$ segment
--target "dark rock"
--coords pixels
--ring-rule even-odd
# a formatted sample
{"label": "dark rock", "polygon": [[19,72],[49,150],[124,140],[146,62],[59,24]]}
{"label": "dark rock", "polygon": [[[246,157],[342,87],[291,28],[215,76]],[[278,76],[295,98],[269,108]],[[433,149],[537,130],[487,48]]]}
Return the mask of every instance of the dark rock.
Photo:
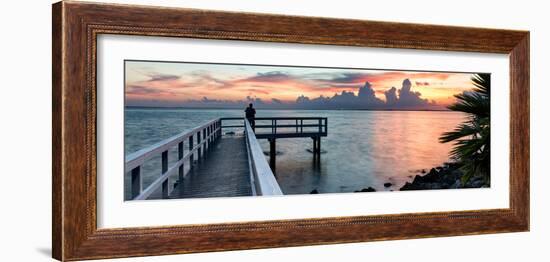
{"label": "dark rock", "polygon": [[386,183],[384,183],[384,187],[391,187],[392,185],[392,183],[388,182]]}
{"label": "dark rock", "polygon": [[414,190],[437,189],[463,188],[466,187],[483,187],[483,180],[471,179],[466,185],[462,185],[461,180],[463,174],[460,169],[461,165],[456,163],[445,163],[444,165],[433,168],[427,173],[423,170],[426,175],[416,175],[412,182],[408,182],[399,189],[402,190]]}
{"label": "dark rock", "polygon": [[377,192],[375,191],[377,190],[372,187],[367,187],[369,188],[364,188],[360,190],[356,190],[355,192]]}
{"label": "dark rock", "polygon": [[434,168],[432,168],[429,172],[429,173],[421,177],[421,181],[424,182],[431,183],[436,182],[439,178],[439,172]]}
{"label": "dark rock", "polygon": [[423,168],[421,171],[422,174],[425,174],[426,172],[425,168],[424,170]]}
{"label": "dark rock", "polygon": [[401,191],[414,190],[419,190],[424,189],[419,186],[421,184],[419,183],[414,183],[406,182],[404,186],[400,188]]}
{"label": "dark rock", "polygon": [[319,194],[319,191],[316,189],[315,189],[311,191],[310,194]]}

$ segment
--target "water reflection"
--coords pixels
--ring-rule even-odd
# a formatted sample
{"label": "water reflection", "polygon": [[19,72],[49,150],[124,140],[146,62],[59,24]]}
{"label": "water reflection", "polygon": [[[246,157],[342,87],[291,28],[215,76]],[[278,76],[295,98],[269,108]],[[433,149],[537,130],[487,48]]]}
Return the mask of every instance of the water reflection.
{"label": "water reflection", "polygon": [[[316,190],[321,193],[352,192],[369,186],[379,190],[397,190],[419,170],[434,167],[449,161],[448,154],[453,144],[440,144],[437,139],[443,132],[451,130],[464,119],[465,115],[455,112],[384,111],[304,110],[258,110],[257,117],[328,117],[328,136],[322,138],[320,161],[316,163],[311,152],[313,142],[311,138],[277,139],[277,165],[276,173],[278,182],[285,194],[304,194]],[[202,110],[180,109],[130,109],[125,110],[125,152],[130,153],[200,124],[208,120],[219,117],[242,117],[242,110]],[[159,174],[153,172],[144,174],[144,184],[151,183]],[[260,140],[263,150],[269,152],[269,143],[265,140]],[[159,170],[152,166],[159,165],[152,159],[151,170]],[[125,183],[126,195],[129,191],[129,183]],[[383,187],[386,182],[392,183],[391,187]]]}

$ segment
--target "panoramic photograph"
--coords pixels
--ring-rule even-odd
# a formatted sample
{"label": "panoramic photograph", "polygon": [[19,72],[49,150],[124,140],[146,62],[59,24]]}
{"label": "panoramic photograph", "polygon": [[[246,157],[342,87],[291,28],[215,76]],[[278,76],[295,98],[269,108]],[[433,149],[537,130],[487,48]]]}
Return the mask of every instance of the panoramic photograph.
{"label": "panoramic photograph", "polygon": [[124,134],[125,167],[124,176],[124,200],[133,200],[263,196],[338,193],[369,193],[415,190],[490,188],[490,73],[454,72],[266,65],[126,60],[124,66],[125,85]]}

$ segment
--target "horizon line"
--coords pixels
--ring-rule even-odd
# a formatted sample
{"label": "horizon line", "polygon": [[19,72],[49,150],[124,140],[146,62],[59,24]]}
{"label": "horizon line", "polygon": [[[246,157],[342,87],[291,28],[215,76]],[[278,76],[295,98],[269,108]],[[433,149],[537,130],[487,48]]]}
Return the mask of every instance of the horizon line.
{"label": "horizon line", "polygon": [[[428,111],[441,112],[456,112],[449,109],[354,109],[350,108],[330,109],[306,109],[280,108],[279,109],[273,108],[255,108],[258,110],[292,110],[315,111],[319,111],[323,110],[330,111],[415,111],[424,112]],[[124,108],[132,108],[155,109],[200,109],[209,110],[213,109],[232,110],[240,110],[240,108],[215,107],[193,107],[171,106],[135,106],[125,105]]]}

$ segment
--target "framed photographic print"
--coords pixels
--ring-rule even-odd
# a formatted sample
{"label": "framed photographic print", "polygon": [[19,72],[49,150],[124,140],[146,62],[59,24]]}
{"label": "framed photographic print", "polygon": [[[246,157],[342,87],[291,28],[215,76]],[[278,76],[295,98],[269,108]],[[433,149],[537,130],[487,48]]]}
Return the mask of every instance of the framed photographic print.
{"label": "framed photographic print", "polygon": [[53,4],[53,257],[60,260],[92,259],[398,239],[525,231],[529,230],[529,32],[521,31],[241,13],[65,1]]}

